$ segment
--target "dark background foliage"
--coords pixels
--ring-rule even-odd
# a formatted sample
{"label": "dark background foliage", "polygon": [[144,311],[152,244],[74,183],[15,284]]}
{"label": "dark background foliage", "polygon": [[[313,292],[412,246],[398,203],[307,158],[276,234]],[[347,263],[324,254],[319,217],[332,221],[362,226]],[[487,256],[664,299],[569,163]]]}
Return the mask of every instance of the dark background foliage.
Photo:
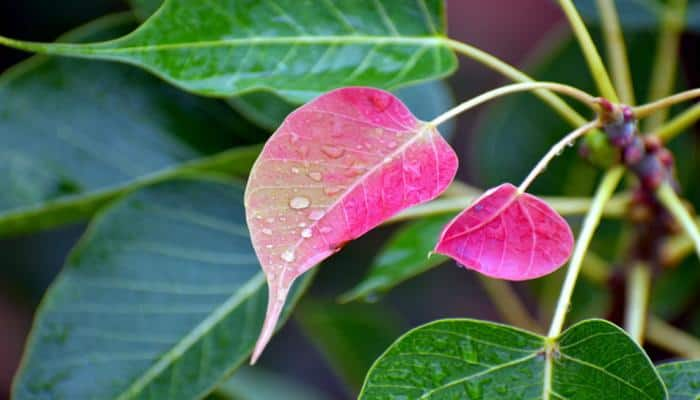
{"label": "dark background foliage", "polygon": [[[0,240],[0,399],[7,399],[11,379],[19,361],[32,316],[44,292],[59,270],[66,255],[85,228],[82,224],[45,232]],[[308,341],[309,332],[328,327],[330,322],[318,317],[323,307],[349,288],[349,284],[360,280],[376,249],[390,230],[382,228],[351,244],[330,262],[324,264],[307,300],[300,306],[299,314],[272,343],[263,360],[263,364],[294,379],[312,383],[337,399],[349,396],[344,384],[357,385],[358,381],[344,382],[332,372],[319,350]],[[533,64],[546,48],[551,48],[567,34],[561,13],[550,0],[492,0],[487,2],[472,0],[448,1],[450,36],[482,48],[515,65]],[[457,268],[451,263],[412,280],[389,293],[377,307],[383,313],[394,314],[395,322],[373,337],[362,324],[348,326],[349,335],[357,334],[368,355],[366,359],[359,357],[355,362],[365,366],[399,333],[410,327],[443,317],[469,317],[493,320],[499,319],[474,275]],[[111,12],[129,9],[123,0],[68,0],[59,2],[48,0],[5,1],[0,1],[0,28],[3,35],[30,40],[49,41],[74,27]],[[497,142],[475,137],[475,128],[484,109],[460,118],[454,142],[462,160],[459,177],[474,184],[493,184],[493,177],[505,173],[494,163],[481,164],[473,157],[486,149],[507,159],[519,156],[520,150],[507,140],[524,132],[502,132]],[[461,100],[493,87],[503,79],[474,62],[463,60],[459,72],[449,79],[456,99]],[[683,68],[690,87],[700,86],[700,36],[686,35],[682,41]],[[690,297],[686,308],[675,313],[675,322],[700,332],[700,317],[688,311],[700,305],[700,295]],[[0,71],[26,58],[27,54],[0,47]],[[691,156],[683,160],[697,178],[698,132],[687,142]],[[590,190],[577,182],[556,188],[540,187],[543,191]],[[547,133],[533,139],[528,154],[546,147]],[[700,198],[700,187],[690,178],[686,189],[696,201]],[[536,297],[521,284],[518,289],[534,310]],[[662,352],[653,350],[652,355],[660,360],[669,356]],[[364,315],[363,306],[352,306],[352,310]],[[569,178],[551,175],[553,183]],[[575,66],[582,75],[588,73],[580,64]],[[593,292],[585,292],[583,298],[593,296]],[[633,63],[632,68],[648,69]],[[513,174],[522,172],[516,167]]]}

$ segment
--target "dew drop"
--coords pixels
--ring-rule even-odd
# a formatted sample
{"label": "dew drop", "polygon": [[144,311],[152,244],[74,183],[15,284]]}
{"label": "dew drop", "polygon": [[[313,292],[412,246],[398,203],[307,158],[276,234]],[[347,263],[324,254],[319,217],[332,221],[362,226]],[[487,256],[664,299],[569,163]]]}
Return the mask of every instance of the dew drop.
{"label": "dew drop", "polygon": [[382,92],[373,92],[369,97],[370,101],[374,106],[377,111],[383,111],[387,109],[391,103],[392,99],[390,95],[386,93]]}
{"label": "dew drop", "polygon": [[291,131],[289,139],[291,144],[296,144],[299,140],[299,135],[296,133]]}
{"label": "dew drop", "polygon": [[290,170],[295,174],[299,174],[300,171],[299,168],[294,167]]}
{"label": "dew drop", "polygon": [[295,256],[294,252],[290,249],[291,250],[287,250],[281,254],[281,258],[285,261],[288,262],[292,262],[295,260]]}
{"label": "dew drop", "polygon": [[326,233],[330,233],[332,229],[328,227],[321,227],[319,230],[320,232],[325,234]]}
{"label": "dew drop", "polygon": [[342,188],[340,187],[325,187],[324,189],[324,193],[327,195],[331,196],[337,194],[342,191]]}
{"label": "dew drop", "polygon": [[389,163],[393,161],[393,158],[389,156],[390,157],[385,157],[383,161],[386,163]]}
{"label": "dew drop", "polygon": [[333,146],[324,145],[321,149],[323,153],[327,155],[329,157],[335,159],[339,158],[344,155],[345,150],[342,148],[337,147]]}
{"label": "dew drop", "polygon": [[320,210],[314,210],[309,213],[309,219],[316,221],[320,220],[324,215],[324,212]]}
{"label": "dew drop", "polygon": [[308,174],[311,179],[317,182],[321,181],[323,176],[322,173],[318,172],[311,172]]}
{"label": "dew drop", "polygon": [[268,217],[266,220],[266,222],[270,224],[274,222],[274,218],[272,217]]}
{"label": "dew drop", "polygon": [[258,214],[255,218],[259,220],[263,219],[262,215]]}
{"label": "dew drop", "polygon": [[312,233],[311,229],[307,228],[301,231],[301,237],[304,238],[310,238],[312,237]]}
{"label": "dew drop", "polygon": [[391,149],[395,149],[398,145],[399,144],[395,141],[390,141],[387,143],[387,147]]}
{"label": "dew drop", "polygon": [[262,228],[262,233],[266,235],[272,235],[272,230],[268,228],[264,228],[263,230]]}
{"label": "dew drop", "polygon": [[310,201],[308,198],[300,196],[298,196],[291,199],[289,204],[291,208],[296,209],[304,209],[310,206]]}
{"label": "dew drop", "polygon": [[304,222],[300,222],[298,226],[301,228],[307,227],[305,226],[308,225]]}

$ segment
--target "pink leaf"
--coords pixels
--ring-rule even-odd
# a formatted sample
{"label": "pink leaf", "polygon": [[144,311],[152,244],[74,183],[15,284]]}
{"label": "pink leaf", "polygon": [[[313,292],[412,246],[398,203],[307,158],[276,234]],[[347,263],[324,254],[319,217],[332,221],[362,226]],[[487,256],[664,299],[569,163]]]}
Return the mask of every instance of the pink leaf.
{"label": "pink leaf", "polygon": [[475,203],[452,220],[444,229],[436,247],[435,252],[449,256],[461,264],[491,277],[510,280],[524,280],[536,278],[551,273],[565,263],[571,255],[574,239],[570,228],[564,219],[546,203],[540,199],[527,193],[519,193],[517,188],[507,183],[487,191]]}
{"label": "pink leaf", "polygon": [[401,101],[388,92],[370,88],[343,88],[323,95],[293,112],[270,138],[252,169],[245,196],[247,220],[253,244],[268,281],[269,299],[266,319],[252,358],[255,362],[272,335],[291,285],[296,278],[340,249],[345,243],[362,235],[405,208],[433,199],[445,190],[454,178],[458,162],[455,153],[433,126],[416,119]]}

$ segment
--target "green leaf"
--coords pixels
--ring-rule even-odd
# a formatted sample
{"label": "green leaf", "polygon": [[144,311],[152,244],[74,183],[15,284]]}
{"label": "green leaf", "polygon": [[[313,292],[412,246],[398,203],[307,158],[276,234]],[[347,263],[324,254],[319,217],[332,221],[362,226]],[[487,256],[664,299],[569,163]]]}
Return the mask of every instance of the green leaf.
{"label": "green leaf", "polygon": [[294,102],[303,102],[320,92],[343,86],[363,85],[390,89],[411,83],[445,76],[456,68],[456,59],[445,41],[444,6],[442,0],[397,0],[379,1],[373,0],[313,1],[285,0],[236,2],[228,0],[211,0],[192,7],[191,0],[166,0],[162,7],[134,32],[115,40],[84,45],[30,43],[0,38],[1,44],[31,51],[116,61],[137,65],[186,90],[211,96],[230,96],[256,90],[271,90]]}
{"label": "green leaf", "polygon": [[[250,92],[227,100],[234,109],[259,126],[271,131],[275,130],[290,113],[294,110],[295,106],[271,92]],[[445,81],[435,80],[398,89],[393,91],[419,119],[426,121],[433,119],[446,110],[456,105],[450,89]],[[453,119],[440,126],[440,130],[443,136],[449,139],[453,134],[457,123]]]}
{"label": "green leaf", "polygon": [[[620,22],[623,28],[630,30],[643,30],[658,29],[663,18],[665,5],[663,1],[655,0],[615,0],[615,4]],[[588,23],[595,24],[600,24],[600,17],[596,3],[596,0],[574,0],[574,3],[582,16]],[[700,1],[689,0],[686,14],[686,29],[690,31],[700,32]]]}
{"label": "green leaf", "polygon": [[407,224],[394,233],[372,263],[367,276],[353,289],[341,296],[341,302],[347,302],[362,299],[372,299],[379,293],[387,291],[402,282],[422,273],[447,261],[447,257],[439,255],[429,255],[434,248],[440,234],[446,223],[452,219],[453,215],[442,215],[422,219]]}
{"label": "green leaf", "polygon": [[163,4],[163,0],[127,0],[130,6],[136,16],[139,20],[143,21],[147,19]]}
{"label": "green leaf", "polygon": [[660,378],[647,356],[621,329],[604,320],[587,320],[571,327],[555,340],[507,326],[487,322],[463,319],[437,321],[412,330],[397,341],[377,360],[367,377],[360,399],[364,400],[377,399],[515,399],[638,400],[642,399],[661,400],[666,399],[666,391]]}
{"label": "green leaf", "polygon": [[[13,399],[121,399],[152,398],[173,400],[199,398],[206,394],[249,356],[263,321],[267,299],[265,279],[251,245],[245,223],[242,186],[215,180],[181,179],[156,185],[137,192],[114,204],[96,218],[79,244],[70,255],[62,272],[47,294],[38,312],[21,369],[14,383]],[[308,275],[295,287],[294,300],[298,299],[312,277]]]}
{"label": "green leaf", "polygon": [[400,333],[401,325],[396,315],[378,305],[356,304],[340,305],[328,302],[306,300],[301,303],[295,316],[309,340],[316,346],[343,380],[355,392],[360,389],[365,376],[374,361],[392,342]]}
{"label": "green leaf", "polygon": [[[85,218],[107,201],[124,192],[171,176],[186,168],[223,168],[232,173],[245,174],[257,155],[258,147],[226,150],[235,144],[256,143],[265,137],[221,102],[199,98],[183,93],[141,71],[126,66],[83,60],[54,59],[35,57],[14,67],[0,77],[0,188],[0,234],[14,233],[49,227]],[[118,36],[133,26],[133,18],[126,15],[116,15],[99,20],[68,35],[73,40],[93,40]]]}
{"label": "green leaf", "polygon": [[659,373],[664,381],[670,395],[669,400],[696,400],[700,398],[700,361],[687,361],[662,364],[657,367]]}
{"label": "green leaf", "polygon": [[326,400],[328,397],[309,387],[300,384],[278,374],[263,370],[257,367],[256,368],[244,367],[237,371],[234,376],[219,387],[216,390],[212,395],[207,398],[210,400],[275,400],[279,399],[290,400]]}

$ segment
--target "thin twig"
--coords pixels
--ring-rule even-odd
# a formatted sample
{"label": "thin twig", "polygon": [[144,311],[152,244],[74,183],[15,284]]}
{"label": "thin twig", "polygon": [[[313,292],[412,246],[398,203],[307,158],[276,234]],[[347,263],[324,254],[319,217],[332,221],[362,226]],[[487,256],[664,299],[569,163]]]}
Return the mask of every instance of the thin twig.
{"label": "thin twig", "polygon": [[601,219],[603,208],[612,195],[615,189],[622,178],[625,171],[623,167],[618,166],[613,168],[606,173],[594,196],[592,206],[585,218],[581,232],[577,240],[572,257],[555,311],[548,335],[551,338],[558,337],[562,330],[571,299],[584,257],[589,246],[593,235]]}
{"label": "thin twig", "polygon": [[637,343],[641,345],[643,342],[647,320],[647,314],[651,284],[651,268],[647,263],[639,262],[631,268],[627,281],[627,286],[624,328]]}
{"label": "thin twig", "polygon": [[610,59],[613,80],[622,102],[632,106],[635,102],[635,98],[628,60],[628,56],[623,33],[621,28],[617,11],[613,0],[597,0],[598,7],[606,40],[607,52]]}

